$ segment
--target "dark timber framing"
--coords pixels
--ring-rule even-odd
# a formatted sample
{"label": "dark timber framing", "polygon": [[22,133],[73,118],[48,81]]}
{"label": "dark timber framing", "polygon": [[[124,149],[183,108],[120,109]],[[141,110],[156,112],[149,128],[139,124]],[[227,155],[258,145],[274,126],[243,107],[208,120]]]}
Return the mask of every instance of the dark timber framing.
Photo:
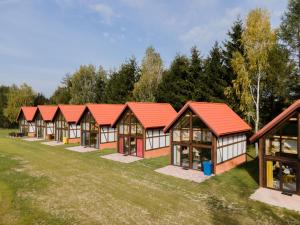
{"label": "dark timber framing", "polygon": [[[175,125],[171,128],[170,132],[171,136],[171,164],[176,165],[175,161],[176,161],[177,156],[174,155],[174,151],[175,146],[179,147],[180,157],[180,164],[176,166],[181,166],[186,167],[190,169],[198,169],[196,170],[203,168],[201,166],[196,168],[192,166],[194,166],[194,154],[195,154],[194,150],[198,151],[204,157],[198,159],[201,165],[202,165],[202,161],[206,158],[206,160],[211,160],[214,162],[215,155],[213,150],[215,146],[216,142],[216,138],[203,123],[199,123],[200,120],[198,118],[191,110],[187,110],[178,120]],[[206,140],[204,141],[194,141],[194,131],[200,131],[201,136],[201,140]],[[182,157],[183,155],[183,151],[188,152],[188,158],[187,163],[183,163]],[[201,126],[193,126],[193,124],[196,125],[196,123]],[[175,131],[177,134],[175,139],[174,135]],[[213,171],[215,171],[215,163],[213,163],[214,166]],[[177,136],[178,132],[180,136]]]}
{"label": "dark timber framing", "polygon": [[[300,195],[300,110],[299,109],[293,112],[283,120],[259,138],[259,178],[260,186],[281,191]],[[293,141],[297,144],[296,151],[292,147],[292,150],[288,149],[284,143]],[[290,180],[295,183],[295,187],[289,184]],[[272,166],[273,164],[273,170],[271,171]],[[287,172],[284,171],[288,168]],[[276,172],[274,168],[276,168]]]}
{"label": "dark timber framing", "polygon": [[[203,161],[211,160],[214,174],[222,173],[222,172],[234,167],[233,165],[237,165],[243,162],[242,156],[245,158],[246,146],[246,132],[238,132],[216,136],[212,130],[188,107],[177,119],[170,128],[171,142],[171,155],[170,160],[172,165],[179,166],[189,169],[199,170],[203,170]],[[231,160],[230,166],[225,164]],[[237,161],[233,162],[237,157]]]}
{"label": "dark timber framing", "polygon": [[[145,139],[145,130],[141,124],[134,115],[132,111],[128,109],[123,112],[123,113],[117,125],[118,140],[122,139],[123,141],[123,146],[124,147],[120,146],[120,141],[118,141],[118,150],[120,153],[120,147],[122,147],[124,155],[125,154],[137,156],[137,139],[142,137],[143,141],[143,151],[144,153]],[[143,158],[144,154],[143,152],[142,156]]]}
{"label": "dark timber framing", "polygon": [[45,121],[43,120],[41,115],[39,111],[38,110],[35,118],[35,128],[36,132],[35,136],[38,138],[44,138],[45,136],[45,131],[46,133],[45,129],[46,127],[45,125]]}
{"label": "dark timber framing", "polygon": [[69,126],[65,119],[60,110],[59,109],[55,116],[54,121],[55,132],[54,136],[56,141],[58,141],[62,142],[64,137],[69,137]]}

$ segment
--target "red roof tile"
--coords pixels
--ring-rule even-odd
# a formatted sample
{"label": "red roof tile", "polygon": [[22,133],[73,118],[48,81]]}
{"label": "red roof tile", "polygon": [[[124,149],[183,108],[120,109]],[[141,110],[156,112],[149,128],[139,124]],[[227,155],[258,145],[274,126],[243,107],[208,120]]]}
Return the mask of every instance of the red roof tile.
{"label": "red roof tile", "polygon": [[37,110],[37,107],[29,106],[23,106],[22,108],[21,106],[19,113],[17,117],[17,121],[18,120],[20,115],[21,115],[21,111],[23,113],[26,120],[28,121],[32,121],[34,117]]}
{"label": "red roof tile", "polygon": [[37,107],[41,115],[43,120],[46,121],[52,121],[54,118],[56,112],[58,108],[58,106],[52,105],[40,105]]}
{"label": "red roof tile", "polygon": [[[110,125],[115,121],[117,117],[123,109],[125,105],[121,104],[87,104],[87,108],[91,113],[94,118],[99,125]],[[84,113],[84,111],[78,120],[77,123],[78,123]]]}
{"label": "red roof tile", "polygon": [[59,109],[63,115],[65,119],[68,123],[75,122],[78,120],[85,109],[87,107],[84,105],[58,105]]}
{"label": "red roof tile", "polygon": [[216,136],[220,136],[234,133],[251,131],[251,127],[244,121],[229,107],[223,103],[218,103],[196,102],[190,102],[192,101],[186,103],[184,107],[179,111],[176,117],[164,130],[166,132],[172,127],[180,116],[189,108],[197,115]]}
{"label": "red roof tile", "polygon": [[300,99],[296,101],[281,113],[277,116],[271,121],[267,124],[255,134],[250,138],[250,142],[254,142],[265,134],[282,121],[293,113],[299,108],[300,108]]}
{"label": "red roof tile", "polygon": [[125,109],[129,108],[145,129],[149,128],[164,127],[176,116],[176,112],[172,106],[168,103],[163,103],[141,102],[128,102],[115,120],[112,125],[114,126],[117,122],[122,114],[125,110]]}

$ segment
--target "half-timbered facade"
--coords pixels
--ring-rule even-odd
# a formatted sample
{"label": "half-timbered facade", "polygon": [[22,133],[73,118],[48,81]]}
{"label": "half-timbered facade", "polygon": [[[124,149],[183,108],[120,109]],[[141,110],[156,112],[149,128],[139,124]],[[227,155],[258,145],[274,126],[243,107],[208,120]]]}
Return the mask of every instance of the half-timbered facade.
{"label": "half-timbered facade", "polygon": [[36,136],[38,138],[43,138],[49,140],[54,138],[54,125],[53,120],[58,107],[53,105],[40,105],[37,107],[37,111],[35,116]]}
{"label": "half-timbered facade", "polygon": [[111,148],[117,148],[117,129],[112,127],[111,126],[114,121],[124,107],[124,105],[118,104],[87,104],[86,108],[77,123],[81,125],[81,140],[80,142],[82,146],[92,147],[100,149]]}
{"label": "half-timbered facade", "polygon": [[134,102],[130,102],[125,105],[122,111],[113,124],[113,126],[117,128],[117,134],[118,144],[117,148],[119,153],[141,157],[148,158],[156,157],[170,154],[170,142],[169,133],[164,133],[163,130],[166,125],[176,116],[176,112],[170,104],[164,103],[154,103]]}
{"label": "half-timbered facade", "polygon": [[17,117],[17,121],[19,124],[19,132],[23,133],[25,136],[34,137],[36,133],[34,117],[36,113],[37,109],[37,107],[28,106],[24,106],[23,108],[22,106]]}
{"label": "half-timbered facade", "polygon": [[86,107],[83,105],[59,105],[54,117],[53,121],[54,123],[54,137],[56,141],[70,143],[79,143],[81,135],[80,124],[78,126],[76,123]]}
{"label": "half-timbered facade", "polygon": [[171,165],[180,166],[188,169],[203,170],[203,161],[211,161],[213,166],[213,173],[218,174],[226,171],[246,161],[246,134],[251,128],[235,113],[225,104],[219,103],[188,102],[179,112],[176,117],[163,131],[171,133]]}
{"label": "half-timbered facade", "polygon": [[297,101],[276,117],[270,122],[250,138],[250,142],[259,142],[259,176],[260,186],[288,193],[292,193],[300,195],[300,100]]}

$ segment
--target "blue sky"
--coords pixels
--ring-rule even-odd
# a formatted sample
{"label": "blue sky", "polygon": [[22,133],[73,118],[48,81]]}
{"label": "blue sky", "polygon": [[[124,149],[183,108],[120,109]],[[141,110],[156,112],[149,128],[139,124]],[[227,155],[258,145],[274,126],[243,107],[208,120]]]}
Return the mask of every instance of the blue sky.
{"label": "blue sky", "polygon": [[287,5],[287,0],[151,0],[116,0],[112,1],[100,0],[0,0],[0,83],[5,85],[27,83],[37,91],[50,96],[66,73],[74,72],[82,64],[93,64],[97,66],[101,65],[106,69],[114,69],[127,59],[134,55],[140,63],[146,48],[151,45],[160,53],[166,67],[177,53],[189,54],[190,48],[195,44],[205,57],[215,41],[221,42],[226,38],[226,33],[239,14],[243,19],[248,11],[256,7],[263,7],[270,11],[272,27],[278,26],[281,16]]}

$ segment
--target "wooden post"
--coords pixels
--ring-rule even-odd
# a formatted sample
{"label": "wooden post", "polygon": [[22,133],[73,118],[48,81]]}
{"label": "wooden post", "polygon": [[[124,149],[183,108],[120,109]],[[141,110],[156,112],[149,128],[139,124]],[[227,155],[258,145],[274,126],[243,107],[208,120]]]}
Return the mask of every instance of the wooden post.
{"label": "wooden post", "polygon": [[264,170],[265,172],[264,167],[264,158],[265,142],[265,138],[263,137],[259,139],[259,150],[258,154],[259,158],[259,182],[260,186],[264,186],[265,175]]}
{"label": "wooden post", "polygon": [[298,168],[297,175],[298,173],[297,182],[297,192],[299,196],[300,194],[300,111],[298,111],[298,141],[297,145],[298,149],[298,161],[297,166],[298,164]]}
{"label": "wooden post", "polygon": [[211,154],[211,159],[213,166],[213,173],[216,174],[216,170],[217,158],[217,138],[213,133],[212,138]]}

